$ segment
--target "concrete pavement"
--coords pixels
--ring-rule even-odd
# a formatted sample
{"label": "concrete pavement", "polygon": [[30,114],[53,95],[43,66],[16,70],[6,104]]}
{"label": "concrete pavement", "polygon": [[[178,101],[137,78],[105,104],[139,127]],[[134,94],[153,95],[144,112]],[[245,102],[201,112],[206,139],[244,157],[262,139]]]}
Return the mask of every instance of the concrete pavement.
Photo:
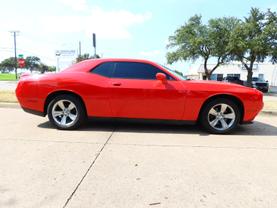
{"label": "concrete pavement", "polygon": [[277,116],[259,116],[254,124],[242,126],[232,135],[211,135],[201,130],[196,126],[176,126],[172,125],[102,122],[92,122],[77,131],[59,131],[53,128],[45,118],[35,116],[25,113],[20,109],[0,108],[0,174],[0,207],[127,207],[244,207],[274,207],[277,203]]}
{"label": "concrete pavement", "polygon": [[17,85],[17,81],[0,81],[0,90],[9,90],[13,91],[15,90]]}

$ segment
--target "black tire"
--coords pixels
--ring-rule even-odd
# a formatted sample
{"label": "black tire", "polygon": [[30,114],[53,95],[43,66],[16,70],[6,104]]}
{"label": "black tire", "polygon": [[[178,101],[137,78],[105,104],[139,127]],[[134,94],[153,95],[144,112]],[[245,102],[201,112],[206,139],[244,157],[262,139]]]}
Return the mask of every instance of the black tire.
{"label": "black tire", "polygon": [[[230,99],[224,98],[218,98],[213,100],[212,100],[206,104],[205,105],[201,111],[200,114],[199,120],[201,125],[209,132],[215,134],[224,134],[232,132],[238,125],[241,117],[241,112],[238,106],[235,102]],[[220,115],[215,116],[208,113],[213,109],[220,108],[221,108],[221,104],[224,104],[230,106],[225,110],[226,114],[223,114],[223,119],[226,123],[228,127],[227,129],[224,129],[224,127],[221,121],[222,120],[218,120],[216,126],[212,126],[210,123],[212,123],[211,120],[214,119],[222,118],[222,114]],[[225,118],[224,115],[228,114],[227,113],[236,115],[234,119]],[[221,110],[217,110],[219,112],[215,111],[219,114]]]}
{"label": "black tire", "polygon": [[[85,108],[79,98],[76,97],[71,95],[63,94],[65,95],[59,95],[52,100],[48,106],[47,111],[48,116],[49,120],[57,129],[64,130],[71,130],[76,129],[82,125],[86,120],[87,117],[86,114]],[[71,110],[67,110],[67,112],[66,112],[60,107],[59,103],[63,102],[64,108],[70,109],[69,105],[73,104],[74,108]],[[53,116],[53,110],[56,112],[63,112],[63,114],[59,116]],[[62,120],[65,115],[65,124],[64,126]],[[72,119],[70,118],[74,118],[74,120]],[[67,121],[68,123],[67,125],[66,123]]]}

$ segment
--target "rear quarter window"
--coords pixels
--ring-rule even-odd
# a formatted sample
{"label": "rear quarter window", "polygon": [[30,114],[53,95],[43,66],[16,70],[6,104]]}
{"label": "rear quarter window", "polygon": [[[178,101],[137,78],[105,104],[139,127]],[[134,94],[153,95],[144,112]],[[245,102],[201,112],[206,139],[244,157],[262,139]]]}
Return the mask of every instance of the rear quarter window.
{"label": "rear quarter window", "polygon": [[91,73],[100,75],[106,77],[111,77],[113,72],[114,67],[114,63],[112,62],[107,62],[96,66],[96,67],[91,70]]}

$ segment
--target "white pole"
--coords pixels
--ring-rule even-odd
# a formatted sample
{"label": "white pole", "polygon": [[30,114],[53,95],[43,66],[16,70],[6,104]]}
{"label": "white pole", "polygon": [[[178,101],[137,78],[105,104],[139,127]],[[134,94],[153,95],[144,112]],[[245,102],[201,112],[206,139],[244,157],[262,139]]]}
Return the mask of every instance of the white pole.
{"label": "white pole", "polygon": [[56,72],[59,72],[60,70],[60,66],[58,65],[60,65],[59,61],[60,57],[61,54],[58,52],[56,52],[57,61],[56,66]]}

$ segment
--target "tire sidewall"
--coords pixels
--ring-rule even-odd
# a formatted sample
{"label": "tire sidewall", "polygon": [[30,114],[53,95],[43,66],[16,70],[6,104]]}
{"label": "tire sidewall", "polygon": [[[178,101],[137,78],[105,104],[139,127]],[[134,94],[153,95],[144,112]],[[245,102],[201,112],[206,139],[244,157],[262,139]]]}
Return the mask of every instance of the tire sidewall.
{"label": "tire sidewall", "polygon": [[[47,110],[47,113],[49,121],[57,128],[63,130],[72,130],[77,128],[84,122],[85,118],[85,112],[83,108],[83,106],[78,98],[75,97],[70,95],[60,95],[56,97],[49,103]],[[73,124],[67,127],[59,125],[54,119],[52,115],[52,109],[55,104],[61,100],[68,100],[72,102],[76,106],[78,113],[77,112],[77,117]]]}
{"label": "tire sidewall", "polygon": [[[211,133],[216,134],[224,134],[232,132],[238,125],[241,117],[241,113],[237,104],[233,101],[229,99],[223,98],[218,98],[207,103],[204,107],[200,115],[200,120],[203,127]],[[208,118],[208,114],[211,108],[216,105],[221,103],[226,104],[232,107],[234,111],[236,117],[234,122],[231,127],[225,130],[218,130],[212,127],[209,123]]]}

